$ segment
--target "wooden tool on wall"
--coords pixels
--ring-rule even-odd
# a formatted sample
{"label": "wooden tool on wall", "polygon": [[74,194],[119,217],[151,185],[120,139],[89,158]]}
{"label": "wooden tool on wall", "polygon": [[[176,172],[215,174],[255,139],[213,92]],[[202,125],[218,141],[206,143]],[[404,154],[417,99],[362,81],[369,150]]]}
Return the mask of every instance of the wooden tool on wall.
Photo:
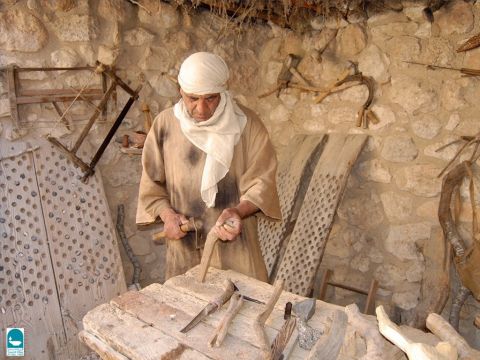
{"label": "wooden tool on wall", "polygon": [[[51,103],[63,121],[69,131],[72,124],[66,119],[62,118],[63,112],[57,103],[63,102],[82,101],[92,104],[92,101],[101,100],[107,90],[107,75],[103,72],[96,72],[97,66],[63,67],[50,67],[24,68],[13,65],[9,65],[1,70],[6,71],[10,108],[10,112],[15,129],[22,127],[22,120],[19,114],[19,106],[22,105],[47,103]],[[81,89],[70,88],[72,89],[23,89],[21,84],[20,73],[35,72],[52,72],[56,71],[95,71],[101,78],[102,88],[86,87],[81,91],[81,95],[77,96]],[[102,111],[102,118],[106,121],[106,107]]]}
{"label": "wooden tool on wall", "polygon": [[[19,105],[46,103],[52,103],[60,118],[70,132],[72,127],[71,121],[66,118],[67,109],[62,112],[58,102],[70,102],[70,106],[77,101],[85,101],[94,107],[94,111],[72,148],[68,148],[54,137],[49,136],[48,140],[57,147],[77,166],[84,172],[83,182],[94,173],[94,168],[134,101],[137,100],[141,85],[136,90],[132,89],[116,75],[113,69],[97,61],[95,68],[94,66],[75,67],[29,68],[21,68],[15,65],[4,68],[7,73],[10,107],[10,111],[15,130],[21,128],[21,120],[19,114]],[[81,89],[44,89],[26,90],[21,88],[19,73],[24,72],[38,72],[67,71],[69,70],[90,70],[99,75],[102,79],[102,89],[96,88],[87,88],[88,84]],[[104,120],[106,119],[107,103],[111,95],[115,92],[117,85],[130,95],[129,99],[115,121],[106,137],[88,165],[80,158],[76,154],[91,128],[101,113]],[[100,100],[99,105],[93,104],[94,100]],[[110,85],[107,89],[107,78],[110,78]]]}
{"label": "wooden tool on wall", "polygon": [[[132,105],[134,101],[138,99],[138,93],[140,92],[142,85],[139,85],[135,91],[119,78],[111,68],[101,63],[97,62],[97,70],[107,75],[110,79],[111,83],[94,112],[91,116],[71,150],[65,146],[57,139],[53,137],[48,137],[48,140],[55,145],[76,165],[84,171],[83,181],[86,181],[88,177],[94,174],[94,168],[97,163]],[[107,101],[115,89],[117,85],[119,86],[130,95],[130,97],[107,134],[104,140],[93,157],[88,165],[82,160],[76,154],[91,128],[99,116],[101,111],[106,108]]]}

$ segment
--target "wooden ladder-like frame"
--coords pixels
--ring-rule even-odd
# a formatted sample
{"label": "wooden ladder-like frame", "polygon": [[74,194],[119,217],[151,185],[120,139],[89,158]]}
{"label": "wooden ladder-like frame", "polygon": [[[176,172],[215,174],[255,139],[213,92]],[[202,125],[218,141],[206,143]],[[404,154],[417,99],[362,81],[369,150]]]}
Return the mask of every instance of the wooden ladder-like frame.
{"label": "wooden ladder-like frame", "polygon": [[325,300],[328,285],[340,288],[361,294],[366,295],[367,297],[363,312],[365,314],[375,315],[375,301],[376,293],[378,289],[378,281],[374,279],[371,281],[369,290],[368,291],[352,286],[338,283],[338,282],[331,281],[333,274],[333,270],[327,269],[323,274],[320,287],[316,296],[317,299],[321,300]]}

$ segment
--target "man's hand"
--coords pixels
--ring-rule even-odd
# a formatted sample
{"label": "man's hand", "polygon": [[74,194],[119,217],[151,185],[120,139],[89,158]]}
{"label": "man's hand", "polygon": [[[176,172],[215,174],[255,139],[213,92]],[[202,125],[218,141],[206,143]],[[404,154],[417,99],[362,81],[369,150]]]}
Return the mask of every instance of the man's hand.
{"label": "man's hand", "polygon": [[179,227],[183,224],[188,223],[188,219],[182,214],[178,214],[172,209],[166,209],[159,215],[164,223],[164,227],[165,237],[169,239],[177,240],[183,238],[187,233],[182,231]]}
{"label": "man's hand", "polygon": [[221,213],[215,225],[214,229],[216,234],[221,240],[226,241],[232,241],[240,234],[242,229],[241,216],[237,208],[227,208]]}

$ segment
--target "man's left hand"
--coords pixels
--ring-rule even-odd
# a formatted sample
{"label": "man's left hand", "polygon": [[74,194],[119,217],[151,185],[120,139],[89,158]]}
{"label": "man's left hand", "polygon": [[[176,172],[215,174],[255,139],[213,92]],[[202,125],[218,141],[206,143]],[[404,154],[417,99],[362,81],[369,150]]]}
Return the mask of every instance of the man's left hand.
{"label": "man's left hand", "polygon": [[234,208],[227,208],[221,213],[216,223],[214,228],[215,232],[219,239],[226,241],[231,241],[235,239],[241,232],[242,228],[241,217],[238,209]]}

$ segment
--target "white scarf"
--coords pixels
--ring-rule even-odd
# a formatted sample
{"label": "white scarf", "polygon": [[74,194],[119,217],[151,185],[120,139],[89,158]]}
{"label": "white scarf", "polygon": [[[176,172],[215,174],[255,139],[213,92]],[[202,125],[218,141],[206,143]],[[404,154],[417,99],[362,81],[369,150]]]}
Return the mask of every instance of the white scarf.
{"label": "white scarf", "polygon": [[200,190],[202,199],[209,208],[215,206],[215,200],[218,189],[217,183],[226,176],[229,170],[233,156],[234,147],[238,142],[246,124],[247,117],[234,101],[228,91],[224,91],[220,93],[221,98],[219,104],[211,118],[205,121],[197,122],[190,116],[182,99],[174,106],[174,115],[179,120],[182,132],[190,142],[207,154],[202,177]]}

